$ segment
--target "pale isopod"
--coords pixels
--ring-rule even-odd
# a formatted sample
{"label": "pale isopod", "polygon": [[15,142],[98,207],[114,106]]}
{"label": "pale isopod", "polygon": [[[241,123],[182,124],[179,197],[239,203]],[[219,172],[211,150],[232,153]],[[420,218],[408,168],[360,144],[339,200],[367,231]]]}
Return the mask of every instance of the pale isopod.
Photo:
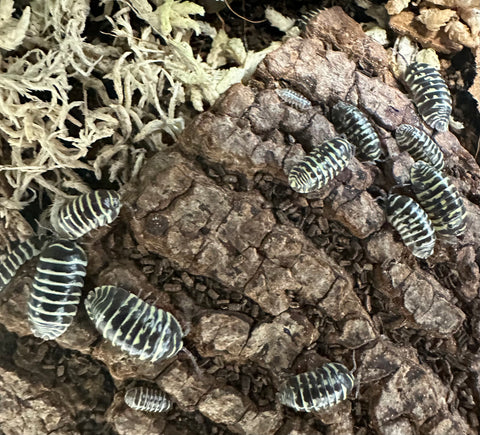
{"label": "pale isopod", "polygon": [[127,405],[133,409],[148,412],[165,412],[172,408],[172,403],[163,392],[155,388],[141,387],[137,387],[128,390],[125,394],[124,400]]}

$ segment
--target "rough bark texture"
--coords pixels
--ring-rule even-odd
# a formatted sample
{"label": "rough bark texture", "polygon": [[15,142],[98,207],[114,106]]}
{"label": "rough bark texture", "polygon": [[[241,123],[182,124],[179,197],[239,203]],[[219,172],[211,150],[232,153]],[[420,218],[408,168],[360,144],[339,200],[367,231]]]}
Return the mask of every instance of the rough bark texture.
{"label": "rough bark texture", "polygon": [[[480,312],[478,259],[480,250],[479,168],[450,131],[435,136],[445,156],[447,174],[462,194],[469,212],[467,233],[458,241],[438,241],[434,255],[425,262],[414,258],[391,229],[375,199],[406,176],[411,161],[398,151],[391,133],[400,123],[421,124],[413,105],[390,74],[384,49],[364,36],[359,26],[337,7],[320,13],[308,26],[304,38],[292,38],[265,59],[250,84],[231,87],[211,110],[198,116],[171,150],[157,154],[145,164],[136,182],[125,188],[121,217],[109,228],[103,228],[83,242],[89,256],[87,290],[102,284],[119,285],[172,312],[189,331],[184,341],[200,368],[183,355],[157,365],[135,361],[99,338],[82,308],[72,328],[57,340],[60,347],[45,343],[38,347],[45,353],[29,355],[29,344],[40,341],[26,336],[16,348],[10,333],[3,331],[4,351],[13,355],[0,366],[3,411],[0,420],[4,434],[25,433],[36,412],[30,410],[44,409],[49,418],[39,422],[43,434],[101,433],[102,424],[110,423],[112,434],[249,434],[253,435],[348,434],[478,434]],[[323,190],[307,195],[295,194],[287,185],[286,173],[294,161],[336,132],[328,120],[330,107],[338,100],[352,101],[375,122],[386,154],[392,158],[376,164],[356,160]],[[279,406],[274,395],[285,376],[312,369],[328,361],[339,361],[351,367],[356,359],[359,394],[329,410],[306,415]],[[28,264],[1,296],[0,321],[21,337],[31,334],[24,314],[34,265]],[[135,413],[123,404],[121,392],[134,379],[158,384],[177,405],[168,415],[154,416]],[[272,88],[282,80],[315,103],[304,113],[282,103]],[[88,383],[71,386],[68,382],[68,370],[86,370]],[[97,414],[85,419],[90,426],[78,427],[79,402]],[[71,368],[66,353],[82,352],[86,368]],[[14,416],[15,400],[24,400],[21,417]],[[109,371],[119,391],[114,400],[109,386]],[[57,355],[49,356],[49,349],[57,349]],[[101,416],[111,402],[106,419]]]}

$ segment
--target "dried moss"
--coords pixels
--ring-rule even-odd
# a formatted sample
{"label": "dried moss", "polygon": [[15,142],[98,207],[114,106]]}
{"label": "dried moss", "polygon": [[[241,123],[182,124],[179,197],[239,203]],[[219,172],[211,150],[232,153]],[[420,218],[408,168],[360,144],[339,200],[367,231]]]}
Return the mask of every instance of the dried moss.
{"label": "dried moss", "polygon": [[[21,11],[14,11],[13,0],[0,0],[0,160],[0,180],[3,184],[0,195],[0,216],[6,225],[13,223],[14,211],[19,211],[35,197],[30,190],[53,197],[87,191],[89,187],[79,173],[91,171],[98,180],[102,179],[122,185],[138,173],[147,152],[161,149],[174,141],[194,112],[214,103],[218,96],[233,84],[249,77],[267,52],[275,48],[275,44],[260,52],[247,51],[239,38],[232,38],[199,19],[205,10],[194,2],[171,0],[130,0],[103,3],[101,13],[91,14],[89,0],[35,0]],[[211,49],[202,56],[193,51],[191,38],[203,38]]]}

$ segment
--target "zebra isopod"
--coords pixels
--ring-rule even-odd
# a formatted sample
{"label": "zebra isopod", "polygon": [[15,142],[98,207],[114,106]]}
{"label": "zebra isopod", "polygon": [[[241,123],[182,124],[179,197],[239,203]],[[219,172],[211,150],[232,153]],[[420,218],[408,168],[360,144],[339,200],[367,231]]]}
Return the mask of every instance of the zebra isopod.
{"label": "zebra isopod", "polygon": [[52,225],[57,232],[63,237],[73,239],[77,239],[92,230],[111,223],[118,215],[121,207],[120,196],[116,191],[100,189],[79,196],[59,208],[58,212],[52,213],[51,220]]}
{"label": "zebra isopod", "polygon": [[311,109],[312,105],[311,101],[301,94],[293,90],[286,88],[282,88],[280,89],[276,89],[276,92],[280,99],[289,105],[296,108],[300,110],[304,110]]}
{"label": "zebra isopod", "polygon": [[382,153],[380,146],[380,140],[373,126],[365,115],[356,107],[340,100],[332,109],[332,121],[337,131],[346,135],[348,139],[356,148],[356,152],[361,159],[372,160],[376,160],[380,158]]}
{"label": "zebra isopod", "polygon": [[419,258],[427,258],[433,253],[436,237],[432,224],[425,211],[412,199],[406,196],[391,194],[387,196],[386,205],[386,212],[389,223],[397,230],[406,246],[412,251],[413,255]]}
{"label": "zebra isopod", "polygon": [[429,64],[414,62],[407,67],[405,74],[405,81],[412,95],[412,98],[421,116],[429,126],[439,131],[447,131],[452,108],[452,101],[448,87],[437,69]]}
{"label": "zebra isopod", "polygon": [[53,339],[63,334],[72,322],[77,310],[86,273],[87,258],[83,249],[72,240],[58,240],[49,244],[41,253],[37,266],[28,305],[28,316],[33,334],[38,337],[47,340]]}
{"label": "zebra isopod", "polygon": [[401,124],[395,131],[395,137],[400,149],[405,150],[410,154],[415,161],[422,160],[429,164],[436,170],[441,171],[444,167],[444,160],[442,152],[438,146],[426,133],[411,125],[405,124]]}
{"label": "zebra isopod", "polygon": [[25,262],[38,255],[48,241],[48,237],[44,236],[32,236],[32,237],[23,242],[18,243],[14,249],[10,253],[5,252],[5,258],[0,263],[0,292],[4,289],[14,276],[18,270]]}
{"label": "zebra isopod", "polygon": [[421,206],[427,213],[431,221],[436,232],[441,235],[448,236],[458,236],[464,233],[466,228],[465,223],[466,211],[464,203],[457,190],[442,174],[423,161],[418,161],[412,166],[410,174],[412,186],[414,192]]}
{"label": "zebra isopod", "polygon": [[172,406],[172,402],[166,397],[165,393],[155,388],[141,387],[137,387],[128,390],[125,394],[124,399],[125,402],[130,408],[141,411],[159,413],[168,411]]}
{"label": "zebra isopod", "polygon": [[181,326],[172,314],[148,304],[136,296],[119,287],[111,286],[96,287],[85,299],[85,307],[90,318],[100,333],[115,346],[119,346],[125,352],[142,360],[149,360],[153,362],[169,358],[177,354],[182,348],[183,344],[182,340],[183,336]]}
{"label": "zebra isopod", "polygon": [[343,138],[338,137],[331,140],[326,141],[314,148],[312,152],[305,157],[290,170],[288,180],[289,184],[293,190],[302,193],[308,193],[319,189],[323,187],[343,170],[344,170],[354,155],[354,148],[352,144]]}
{"label": "zebra isopod", "polygon": [[342,364],[338,363],[327,363],[320,368],[291,377],[283,384],[278,393],[278,398],[281,403],[298,411],[302,411],[309,412],[331,407],[347,398],[348,394],[352,391],[355,381],[353,374]]}

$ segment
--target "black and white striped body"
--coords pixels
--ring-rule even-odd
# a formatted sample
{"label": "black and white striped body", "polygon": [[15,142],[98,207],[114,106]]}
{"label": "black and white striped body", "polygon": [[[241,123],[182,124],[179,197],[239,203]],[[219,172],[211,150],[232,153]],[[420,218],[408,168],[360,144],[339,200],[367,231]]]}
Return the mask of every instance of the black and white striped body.
{"label": "black and white striped body", "polygon": [[345,134],[350,142],[356,147],[356,153],[361,159],[372,160],[378,160],[381,156],[380,140],[374,128],[366,116],[356,107],[350,104],[340,101],[332,109],[332,121],[337,132]]}
{"label": "black and white striped body", "polygon": [[275,90],[280,99],[289,105],[296,108],[300,110],[306,110],[312,107],[311,101],[301,94],[293,90],[285,88]]}
{"label": "black and white striped body", "polygon": [[406,246],[412,251],[413,255],[419,258],[427,258],[433,253],[436,237],[432,224],[425,211],[412,199],[406,196],[391,194],[387,196],[386,207],[387,218],[390,224],[397,230]]}
{"label": "black and white striped body", "polygon": [[301,193],[308,193],[322,188],[342,171],[344,170],[354,155],[354,147],[345,139],[338,137],[324,142],[320,145],[314,148],[312,152],[292,168],[289,174],[288,179],[290,187],[294,190]]}
{"label": "black and white striped body", "polygon": [[413,62],[407,68],[405,74],[405,81],[412,95],[412,98],[421,116],[429,126],[439,131],[447,131],[452,108],[452,102],[449,90],[445,82],[437,69],[428,64],[424,63]]}
{"label": "black and white striped body", "polygon": [[429,164],[436,170],[441,171],[444,167],[444,162],[443,153],[435,142],[424,132],[413,126],[406,124],[401,124],[395,131],[395,137],[400,149],[405,150],[410,154],[415,161],[422,160]]}
{"label": "black and white striped body", "polygon": [[120,196],[116,191],[101,189],[85,194],[79,196],[59,209],[51,218],[52,225],[59,234],[63,237],[73,239],[77,239],[92,230],[111,223],[118,215],[121,207]]}
{"label": "black and white striped body", "polygon": [[128,390],[125,394],[124,399],[125,402],[130,408],[141,411],[159,413],[168,411],[172,407],[172,403],[163,392],[155,388],[141,387],[137,387]]}
{"label": "black and white striped body", "polygon": [[431,221],[436,232],[441,235],[448,236],[458,236],[464,233],[465,229],[465,224],[466,210],[463,201],[455,187],[439,172],[423,161],[418,161],[412,167],[410,172],[412,187],[419,202],[422,207],[427,213]]}
{"label": "black and white striped body", "polygon": [[183,345],[182,339],[183,335],[181,327],[177,320],[169,313],[153,306],[143,301],[136,296],[119,287],[111,286],[102,286],[94,289],[87,297],[85,304],[87,312],[99,332],[114,345],[119,347],[124,351],[143,360],[149,360],[153,362],[172,357],[180,351]]}
{"label": "black and white striped body", "polygon": [[279,401],[284,405],[291,407],[298,411],[311,412],[330,407],[346,399],[349,393],[352,391],[355,381],[353,374],[343,365],[339,363],[328,363],[315,370],[297,375],[290,378],[283,384],[278,394]]}
{"label": "black and white striped body", "polygon": [[32,236],[32,237],[23,242],[18,243],[17,245],[10,253],[4,252],[5,258],[0,263],[0,291],[2,291],[8,284],[22,265],[35,256],[39,255],[44,246],[48,241],[48,237],[44,236]]}
{"label": "black and white striped body", "polygon": [[80,299],[86,273],[87,259],[86,254],[80,246],[71,240],[57,240],[46,247],[42,252],[38,262],[30,296],[28,304],[28,316],[33,334],[45,340],[53,339],[63,334],[72,322],[77,310]]}

